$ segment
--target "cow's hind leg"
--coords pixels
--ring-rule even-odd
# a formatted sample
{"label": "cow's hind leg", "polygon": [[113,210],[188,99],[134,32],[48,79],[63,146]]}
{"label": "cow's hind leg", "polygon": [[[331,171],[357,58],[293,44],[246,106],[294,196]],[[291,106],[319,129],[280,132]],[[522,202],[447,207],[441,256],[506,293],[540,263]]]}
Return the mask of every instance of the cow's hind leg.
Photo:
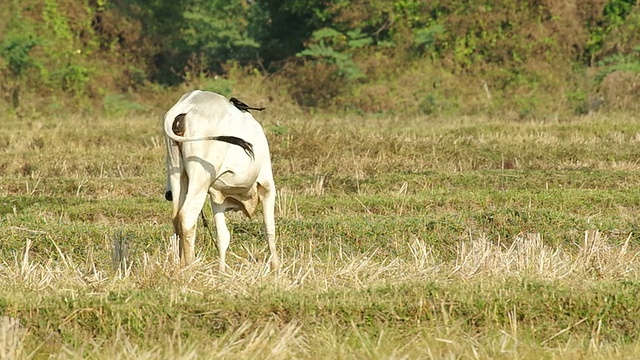
{"label": "cow's hind leg", "polygon": [[[177,151],[177,147],[172,148],[170,147],[171,150],[176,150],[175,155],[171,151],[168,153],[167,166],[168,175],[167,177],[168,183],[166,187],[169,190],[164,194],[171,194],[172,208],[172,217],[174,232],[178,238],[178,243],[182,237],[183,239],[183,230],[181,220],[179,216],[180,211],[183,206],[185,200],[188,187],[188,179],[186,173],[182,171],[181,160]],[[180,257],[180,245],[176,251],[176,256]],[[174,156],[174,159],[170,159],[169,156]],[[170,165],[173,163],[178,165]]]}
{"label": "cow's hind leg", "polygon": [[185,196],[184,201],[177,216],[179,232],[179,253],[181,266],[189,266],[195,259],[195,241],[197,220],[206,199],[208,186],[209,184],[205,181],[194,181],[192,176],[189,180],[188,190]]}
{"label": "cow's hind leg", "polygon": [[214,214],[214,218],[216,229],[217,241],[217,245],[219,253],[219,272],[226,272],[226,252],[229,246],[230,242],[230,233],[226,224],[225,211],[225,205],[215,204],[212,198],[212,209]]}
{"label": "cow's hind leg", "polygon": [[276,248],[275,209],[275,205],[276,191],[273,182],[258,185],[258,193],[263,206],[264,226],[265,237],[269,248],[271,269],[276,271],[279,267],[280,263]]}

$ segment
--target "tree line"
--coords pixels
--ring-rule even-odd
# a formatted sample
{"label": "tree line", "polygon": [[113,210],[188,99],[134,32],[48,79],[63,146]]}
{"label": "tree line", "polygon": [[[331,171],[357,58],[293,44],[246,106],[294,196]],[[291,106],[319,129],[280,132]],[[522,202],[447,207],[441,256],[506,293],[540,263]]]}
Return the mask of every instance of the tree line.
{"label": "tree line", "polygon": [[[640,68],[640,12],[635,0],[354,0],[8,0],[0,14],[0,66],[2,101],[14,110],[22,107],[21,99],[28,96],[79,104],[94,104],[116,94],[174,87],[196,77],[229,79],[257,77],[283,92],[298,106],[368,113],[385,112],[432,113],[509,113],[519,118],[562,112],[586,113],[604,108],[619,109],[633,108],[640,87],[635,85]],[[219,92],[232,92],[231,86],[217,85]]]}

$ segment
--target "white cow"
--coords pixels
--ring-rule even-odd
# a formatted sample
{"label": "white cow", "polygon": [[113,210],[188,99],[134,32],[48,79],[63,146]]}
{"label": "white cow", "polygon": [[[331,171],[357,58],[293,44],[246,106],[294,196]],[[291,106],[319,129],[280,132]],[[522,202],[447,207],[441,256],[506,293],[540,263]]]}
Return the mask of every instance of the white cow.
{"label": "white cow", "polygon": [[230,240],[230,233],[226,225],[224,213],[229,210],[239,210],[250,217],[259,202],[263,203],[264,228],[269,249],[272,270],[279,268],[279,259],[276,252],[274,211],[276,190],[273,178],[269,148],[263,129],[249,112],[231,104],[229,100],[219,94],[197,90],[186,94],[165,114],[164,122],[167,150],[167,187],[165,197],[173,203],[173,223],[175,232],[179,238],[180,265],[185,266],[194,262],[194,248],[197,220],[208,194],[210,194],[216,227],[219,256],[219,271],[224,272],[226,268],[225,256]]}

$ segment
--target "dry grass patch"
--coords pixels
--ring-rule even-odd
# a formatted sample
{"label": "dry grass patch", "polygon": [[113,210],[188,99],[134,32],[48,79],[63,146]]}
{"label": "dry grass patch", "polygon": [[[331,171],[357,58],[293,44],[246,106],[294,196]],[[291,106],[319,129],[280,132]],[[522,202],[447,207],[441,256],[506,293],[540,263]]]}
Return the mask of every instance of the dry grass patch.
{"label": "dry grass patch", "polygon": [[636,149],[640,127],[632,114],[514,122],[503,118],[370,117],[276,116],[259,114],[269,137],[279,194],[277,209],[279,244],[284,263],[277,274],[268,270],[260,221],[228,217],[233,235],[228,274],[217,273],[215,246],[205,228],[200,231],[197,262],[184,270],[177,266],[170,222],[170,206],[162,200],[164,180],[163,149],[157,115],[93,119],[77,116],[9,122],[0,131],[5,156],[0,162],[0,229],[5,236],[0,246],[0,314],[11,320],[0,333],[0,353],[19,358],[151,359],[236,358],[387,358],[559,359],[639,357],[636,323],[640,313],[640,298],[637,218],[640,181]]}
{"label": "dry grass patch", "polygon": [[[175,245],[169,239],[161,251],[124,260],[128,253],[112,248],[114,268],[101,268],[89,258],[77,263],[70,254],[57,254],[63,261],[30,258],[30,242],[26,243],[22,253],[0,267],[0,280],[5,298],[3,305],[7,321],[1,325],[0,350],[25,359],[46,354],[55,358],[167,358],[194,359],[203,356],[220,359],[243,358],[325,358],[330,353],[346,358],[411,358],[415,357],[528,358],[542,351],[546,358],[624,357],[618,346],[637,348],[636,340],[628,339],[616,345],[613,318],[630,322],[635,310],[615,303],[610,311],[630,311],[596,316],[601,299],[588,293],[602,286],[603,296],[619,290],[622,300],[634,291],[616,284],[637,282],[640,274],[639,249],[629,241],[616,247],[601,233],[593,230],[571,246],[552,248],[544,244],[539,234],[529,234],[515,239],[509,246],[483,237],[464,240],[447,255],[416,238],[405,239],[410,254],[409,258],[378,258],[374,249],[357,254],[345,252],[339,245],[329,259],[314,253],[312,244],[300,244],[296,251],[285,255],[283,269],[273,274],[255,249],[245,248],[246,254],[238,254],[229,274],[218,274],[215,260],[200,258],[189,268],[179,269],[174,255]],[[557,319],[553,314],[535,315],[539,310],[565,303],[567,313]],[[548,305],[543,298],[527,298],[531,291],[557,299]],[[594,315],[581,313],[592,303]],[[59,329],[54,337],[43,334]],[[524,288],[509,288],[519,282]],[[575,294],[564,292],[573,287]]]}
{"label": "dry grass patch", "polygon": [[455,265],[452,275],[457,275],[464,279],[483,276],[498,277],[524,276],[552,280],[566,279],[572,281],[578,281],[587,279],[610,280],[638,280],[640,273],[639,250],[630,244],[631,233],[623,244],[612,244],[605,235],[598,231],[586,231],[583,240],[568,246],[551,247],[545,244],[540,234],[528,234],[517,237],[508,245],[498,242],[492,242],[483,237],[460,243],[457,248]]}

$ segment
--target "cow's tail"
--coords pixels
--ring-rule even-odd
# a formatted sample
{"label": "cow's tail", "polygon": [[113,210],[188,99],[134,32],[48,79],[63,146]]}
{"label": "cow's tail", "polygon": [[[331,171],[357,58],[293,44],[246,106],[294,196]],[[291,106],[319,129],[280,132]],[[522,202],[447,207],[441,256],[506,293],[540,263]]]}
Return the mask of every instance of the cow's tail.
{"label": "cow's tail", "polygon": [[171,122],[169,118],[165,117],[164,122],[164,131],[167,136],[173,140],[180,143],[185,142],[210,140],[211,141],[220,141],[239,146],[244,150],[247,155],[253,159],[255,159],[255,157],[252,144],[238,137],[222,135],[223,136],[212,136],[190,137],[181,136],[184,134],[184,124],[186,113],[178,114]]}

